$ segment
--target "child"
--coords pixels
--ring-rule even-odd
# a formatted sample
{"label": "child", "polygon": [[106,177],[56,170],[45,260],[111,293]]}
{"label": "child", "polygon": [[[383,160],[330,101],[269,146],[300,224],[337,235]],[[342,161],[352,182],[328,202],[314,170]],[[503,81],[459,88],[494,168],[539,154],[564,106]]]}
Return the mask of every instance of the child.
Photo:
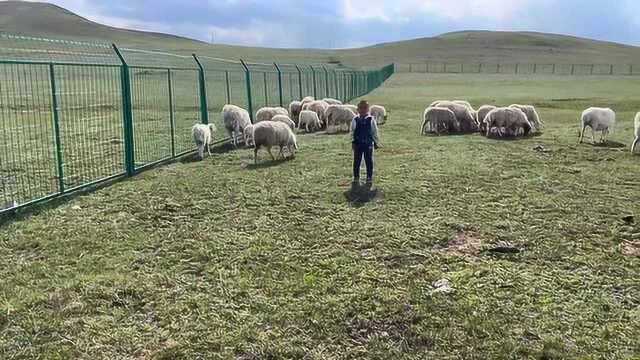
{"label": "child", "polygon": [[373,180],[373,151],[379,147],[379,142],[377,125],[376,121],[369,113],[369,105],[367,101],[363,100],[358,105],[358,115],[352,121],[351,131],[352,147],[354,155],[353,168],[353,184],[359,184],[361,163],[364,156],[367,176],[366,185],[371,187]]}

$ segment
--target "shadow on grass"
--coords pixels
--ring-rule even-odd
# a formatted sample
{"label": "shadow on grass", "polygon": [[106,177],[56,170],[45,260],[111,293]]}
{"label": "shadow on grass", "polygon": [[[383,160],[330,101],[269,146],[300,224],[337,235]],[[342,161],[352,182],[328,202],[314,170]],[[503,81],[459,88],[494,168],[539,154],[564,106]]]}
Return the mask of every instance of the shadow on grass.
{"label": "shadow on grass", "polygon": [[628,146],[624,144],[619,142],[606,140],[607,141],[603,143],[598,142],[594,143],[586,143],[594,147],[601,148],[618,149],[627,147]]}
{"label": "shadow on grass", "polygon": [[369,186],[365,185],[356,184],[352,184],[349,190],[343,193],[345,197],[350,204],[355,207],[361,207],[370,202],[376,198],[378,194],[378,190]]}
{"label": "shadow on grass", "polygon": [[291,156],[289,157],[282,158],[278,158],[275,160],[271,160],[259,162],[257,164],[253,163],[247,165],[245,169],[252,170],[256,170],[274,167],[295,159],[295,156]]}

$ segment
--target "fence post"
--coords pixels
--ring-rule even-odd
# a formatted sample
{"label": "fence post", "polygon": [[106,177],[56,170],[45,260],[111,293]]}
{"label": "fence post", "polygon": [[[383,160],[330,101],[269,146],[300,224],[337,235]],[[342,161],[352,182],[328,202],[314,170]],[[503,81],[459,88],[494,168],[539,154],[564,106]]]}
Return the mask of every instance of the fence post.
{"label": "fence post", "polygon": [[519,63],[516,63],[515,68],[515,74],[518,74],[519,72]]}
{"label": "fence post", "polygon": [[593,75],[594,73],[594,64],[591,64],[590,71],[590,75]]}
{"label": "fence post", "polygon": [[610,64],[610,75],[613,75],[613,71],[614,67],[613,64]]}
{"label": "fence post", "polygon": [[231,102],[230,84],[229,75],[229,71],[227,70],[225,70],[225,74],[226,90],[226,104],[230,104]]}
{"label": "fence post", "polygon": [[317,99],[317,86],[316,81],[315,70],[312,65],[308,66],[311,68],[312,74],[312,78],[313,90],[314,98]]}
{"label": "fence post", "polygon": [[556,72],[556,64],[554,64],[556,63],[552,64],[552,74],[555,74]]}
{"label": "fence post", "polygon": [[282,77],[282,73],[280,68],[277,63],[274,62],[274,65],[277,71],[278,75],[279,98],[279,102],[281,107],[283,107],[283,92]]}
{"label": "fence post", "polygon": [[174,110],[173,91],[172,74],[171,69],[167,69],[168,87],[169,102],[170,120],[171,145],[172,158],[175,158],[176,154],[175,149],[175,123]]}
{"label": "fence post", "polygon": [[572,64],[571,67],[571,75],[574,75],[575,65],[576,64]]}
{"label": "fence post", "polygon": [[123,127],[125,151],[125,169],[128,176],[133,176],[135,173],[135,164],[133,126],[132,98],[131,89],[131,83],[129,67],[124,57],[115,43],[111,45],[121,62],[121,83],[123,107]]}
{"label": "fence post", "polygon": [[64,177],[63,156],[62,145],[60,136],[59,113],[57,97],[54,67],[54,63],[49,63],[49,73],[51,93],[51,102],[53,118],[53,124],[55,145],[56,151],[57,169],[59,193],[65,193]]}
{"label": "fence post", "polygon": [[332,69],[333,75],[333,80],[335,89],[335,93],[336,99],[338,99],[340,98],[339,93],[339,89],[338,82],[337,73],[335,69]]}
{"label": "fence post", "polygon": [[298,80],[299,84],[298,83],[299,87],[300,99],[301,101],[304,95],[303,94],[302,78],[302,74],[301,70],[298,65],[295,65],[296,68],[298,72],[299,78]]}
{"label": "fence post", "polygon": [[536,74],[537,72],[537,63],[534,63],[533,72],[533,74]]}
{"label": "fence post", "polygon": [[500,73],[501,65],[499,62],[497,65],[496,72],[496,74],[499,74]]}
{"label": "fence post", "polygon": [[209,123],[207,102],[206,83],[204,68],[194,52],[192,55],[199,69],[199,87],[200,103],[201,121],[204,125]]}
{"label": "fence post", "polygon": [[247,91],[247,98],[248,110],[252,124],[254,122],[253,105],[251,85],[251,73],[248,67],[244,61],[244,60],[240,59],[240,61],[245,70],[246,83]]}
{"label": "fence post", "polygon": [[478,69],[478,73],[481,73],[482,71],[483,64],[481,63],[480,62]]}
{"label": "fence post", "polygon": [[265,101],[265,106],[269,106],[268,88],[267,83],[267,71],[263,72],[264,91]]}
{"label": "fence post", "polygon": [[324,65],[322,65],[323,70],[324,68],[325,76],[325,94],[327,98],[332,97],[330,96],[329,87],[329,75],[328,71]]}

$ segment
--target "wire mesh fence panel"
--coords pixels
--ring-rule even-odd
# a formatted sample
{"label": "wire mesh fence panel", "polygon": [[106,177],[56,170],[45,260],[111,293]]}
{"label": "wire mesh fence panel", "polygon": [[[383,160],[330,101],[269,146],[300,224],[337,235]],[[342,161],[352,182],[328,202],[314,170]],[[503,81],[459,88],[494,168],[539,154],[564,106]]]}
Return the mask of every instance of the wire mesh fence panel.
{"label": "wire mesh fence panel", "polygon": [[198,81],[199,72],[192,70],[171,70],[172,78],[171,82],[172,86],[173,106],[172,105],[173,114],[175,141],[175,148],[176,156],[196,149],[191,131],[192,127],[201,121],[200,116],[200,103]]}
{"label": "wire mesh fence panel", "polygon": [[55,65],[56,98],[59,120],[61,149],[64,177],[64,185],[66,189],[74,188],[124,173],[124,155],[122,124],[120,77],[119,68],[114,66],[104,67],[92,67],[81,65]]}
{"label": "wire mesh fence panel", "polygon": [[172,157],[176,152],[174,139],[172,135],[174,131],[172,121],[171,109],[174,97],[170,93],[170,81],[173,81],[173,76],[169,76],[172,70],[160,68],[131,67],[130,71],[131,75],[132,111],[133,119],[135,167],[139,168]]}
{"label": "wire mesh fence panel", "polygon": [[303,93],[302,97],[312,96],[318,98],[317,93],[314,86],[315,82],[315,77],[313,72],[309,66],[303,65],[299,66],[302,79],[302,85]]}
{"label": "wire mesh fence panel", "polygon": [[0,210],[28,202],[34,199],[45,197],[59,190],[52,112],[49,78],[49,67],[45,65],[19,64],[0,64],[0,122],[3,126],[0,130]]}

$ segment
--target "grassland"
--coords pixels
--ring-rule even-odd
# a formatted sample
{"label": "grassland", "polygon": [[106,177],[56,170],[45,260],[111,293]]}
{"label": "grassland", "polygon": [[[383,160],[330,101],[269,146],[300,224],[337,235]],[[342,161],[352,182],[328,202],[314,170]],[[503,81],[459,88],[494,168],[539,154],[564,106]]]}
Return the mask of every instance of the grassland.
{"label": "grassland", "polygon": [[[349,192],[350,147],[346,136],[302,135],[301,150],[293,161],[271,163],[263,154],[260,166],[251,166],[252,150],[222,151],[200,163],[186,161],[148,171],[135,178],[2,226],[0,235],[0,358],[102,358],[106,359],[277,358],[379,358],[410,359],[433,358],[595,358],[630,359],[640,357],[640,296],[637,239],[640,227],[628,219],[639,214],[638,159],[621,146],[631,141],[632,116],[640,107],[640,85],[629,77],[548,77],[397,74],[367,98],[388,106],[391,120],[382,128],[383,147],[377,154],[377,198],[368,203],[351,203],[345,195]],[[439,98],[467,98],[474,104],[534,103],[548,126],[542,136],[518,141],[488,140],[478,135],[443,137],[418,137],[420,114],[425,105]],[[577,113],[587,105],[609,105],[618,111],[619,122],[609,146],[577,145]],[[448,279],[455,290],[447,294],[434,291],[434,281]],[[520,249],[507,255],[490,251],[499,246]]]}

